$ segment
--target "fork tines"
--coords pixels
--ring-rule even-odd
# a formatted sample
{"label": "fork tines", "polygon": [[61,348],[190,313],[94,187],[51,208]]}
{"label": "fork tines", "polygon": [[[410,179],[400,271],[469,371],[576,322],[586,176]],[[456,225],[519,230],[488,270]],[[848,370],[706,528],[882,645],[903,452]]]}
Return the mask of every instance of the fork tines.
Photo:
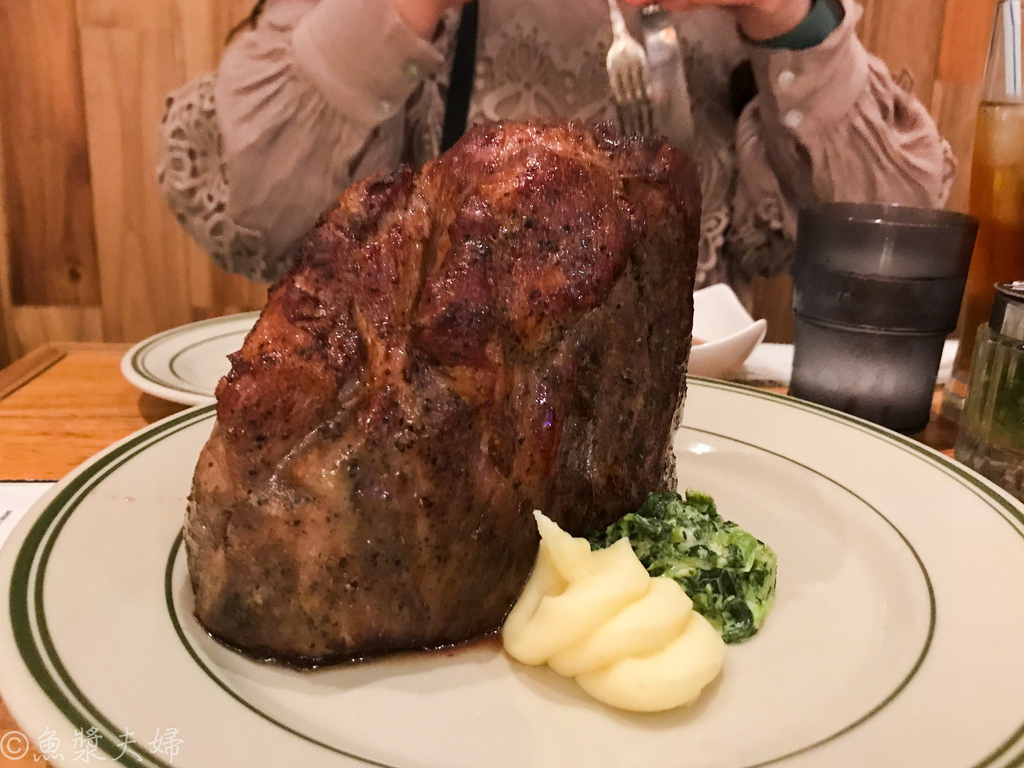
{"label": "fork tines", "polygon": [[[648,135],[654,133],[653,118],[653,107],[645,95],[626,101],[616,100],[616,108],[620,126],[624,132],[633,134]],[[641,93],[645,93],[644,89]]]}
{"label": "fork tines", "polygon": [[650,134],[654,132],[654,116],[647,85],[646,69],[648,64],[645,49],[628,31],[617,0],[608,0],[613,39],[607,55],[606,66],[612,93],[618,114],[620,125],[625,133]]}

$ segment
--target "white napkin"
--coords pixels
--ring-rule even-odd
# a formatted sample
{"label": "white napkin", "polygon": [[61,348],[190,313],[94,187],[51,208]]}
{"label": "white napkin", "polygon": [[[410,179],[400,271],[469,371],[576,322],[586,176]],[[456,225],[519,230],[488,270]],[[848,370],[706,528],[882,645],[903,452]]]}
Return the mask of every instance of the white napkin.
{"label": "white napkin", "polygon": [[943,385],[951,379],[954,359],[957,353],[958,347],[958,340],[954,339],[945,341],[938,371],[937,383]]}
{"label": "white napkin", "polygon": [[741,367],[732,377],[736,381],[753,384],[782,385],[788,385],[791,375],[793,361],[794,349],[792,344],[766,343],[760,343],[753,351]]}
{"label": "white napkin", "polygon": [[0,484],[0,547],[5,542],[17,523],[38,499],[46,493],[54,483],[49,481],[29,482],[3,481]]}
{"label": "white napkin", "polygon": [[[753,384],[788,386],[790,382],[793,360],[793,344],[762,343],[755,348],[744,364],[732,377],[736,381]],[[958,346],[958,340],[947,340],[944,345],[938,373],[938,384],[943,385],[951,376],[953,362]]]}

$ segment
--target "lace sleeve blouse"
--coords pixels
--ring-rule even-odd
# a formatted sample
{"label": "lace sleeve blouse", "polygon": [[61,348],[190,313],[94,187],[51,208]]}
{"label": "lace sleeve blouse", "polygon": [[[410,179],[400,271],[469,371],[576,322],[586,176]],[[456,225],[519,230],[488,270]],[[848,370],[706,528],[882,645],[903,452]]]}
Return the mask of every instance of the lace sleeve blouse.
{"label": "lace sleeve blouse", "polygon": [[[388,0],[270,0],[255,29],[241,34],[226,50],[217,71],[169,95],[157,178],[177,219],[222,268],[257,279],[274,280],[291,264],[296,242],[337,195],[354,180],[405,162],[420,164],[438,154],[457,15],[450,13],[431,42],[407,29]],[[676,15],[696,132],[691,150],[700,170],[704,200],[698,286],[728,280],[742,295],[752,276],[778,274],[790,266],[797,209],[821,200],[870,201],[941,207],[945,202],[954,171],[952,153],[923,106],[893,80],[883,62],[867,53],[854,31],[861,8],[845,0],[845,19],[821,45],[793,52],[744,41],[727,11],[709,8]],[[493,0],[481,3],[470,121],[562,117],[593,121],[615,119],[604,62],[611,37],[605,0]],[[752,72],[756,91],[750,99],[736,100],[737,72]]]}

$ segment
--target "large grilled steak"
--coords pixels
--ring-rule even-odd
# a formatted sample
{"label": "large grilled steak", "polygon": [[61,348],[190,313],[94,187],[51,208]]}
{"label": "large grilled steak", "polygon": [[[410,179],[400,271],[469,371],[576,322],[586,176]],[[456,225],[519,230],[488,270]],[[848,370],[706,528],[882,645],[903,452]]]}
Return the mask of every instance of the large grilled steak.
{"label": "large grilled steak", "polygon": [[539,544],[531,510],[540,509],[573,534],[605,526],[640,505],[648,493],[675,486],[670,439],[681,406],[690,341],[700,202],[696,170],[687,156],[662,142],[623,137],[610,128],[569,123],[505,123],[474,127],[453,149],[417,172],[407,168],[358,183],[344,193],[303,242],[297,265],[271,289],[266,307],[217,389],[217,422],[198,462],[184,530],[197,619],[217,638],[254,655],[305,664],[465,640],[499,627],[529,574]]}

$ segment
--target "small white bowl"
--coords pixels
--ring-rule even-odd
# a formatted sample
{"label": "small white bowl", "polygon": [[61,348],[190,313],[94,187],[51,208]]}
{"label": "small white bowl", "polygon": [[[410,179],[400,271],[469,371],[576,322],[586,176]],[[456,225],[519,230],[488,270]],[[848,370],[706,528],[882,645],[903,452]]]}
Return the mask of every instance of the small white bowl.
{"label": "small white bowl", "polygon": [[765,336],[767,324],[764,319],[754,321],[745,309],[733,291],[726,284],[717,284],[694,292],[693,344],[690,354],[688,368],[689,375],[713,378],[727,378],[740,367]]}

